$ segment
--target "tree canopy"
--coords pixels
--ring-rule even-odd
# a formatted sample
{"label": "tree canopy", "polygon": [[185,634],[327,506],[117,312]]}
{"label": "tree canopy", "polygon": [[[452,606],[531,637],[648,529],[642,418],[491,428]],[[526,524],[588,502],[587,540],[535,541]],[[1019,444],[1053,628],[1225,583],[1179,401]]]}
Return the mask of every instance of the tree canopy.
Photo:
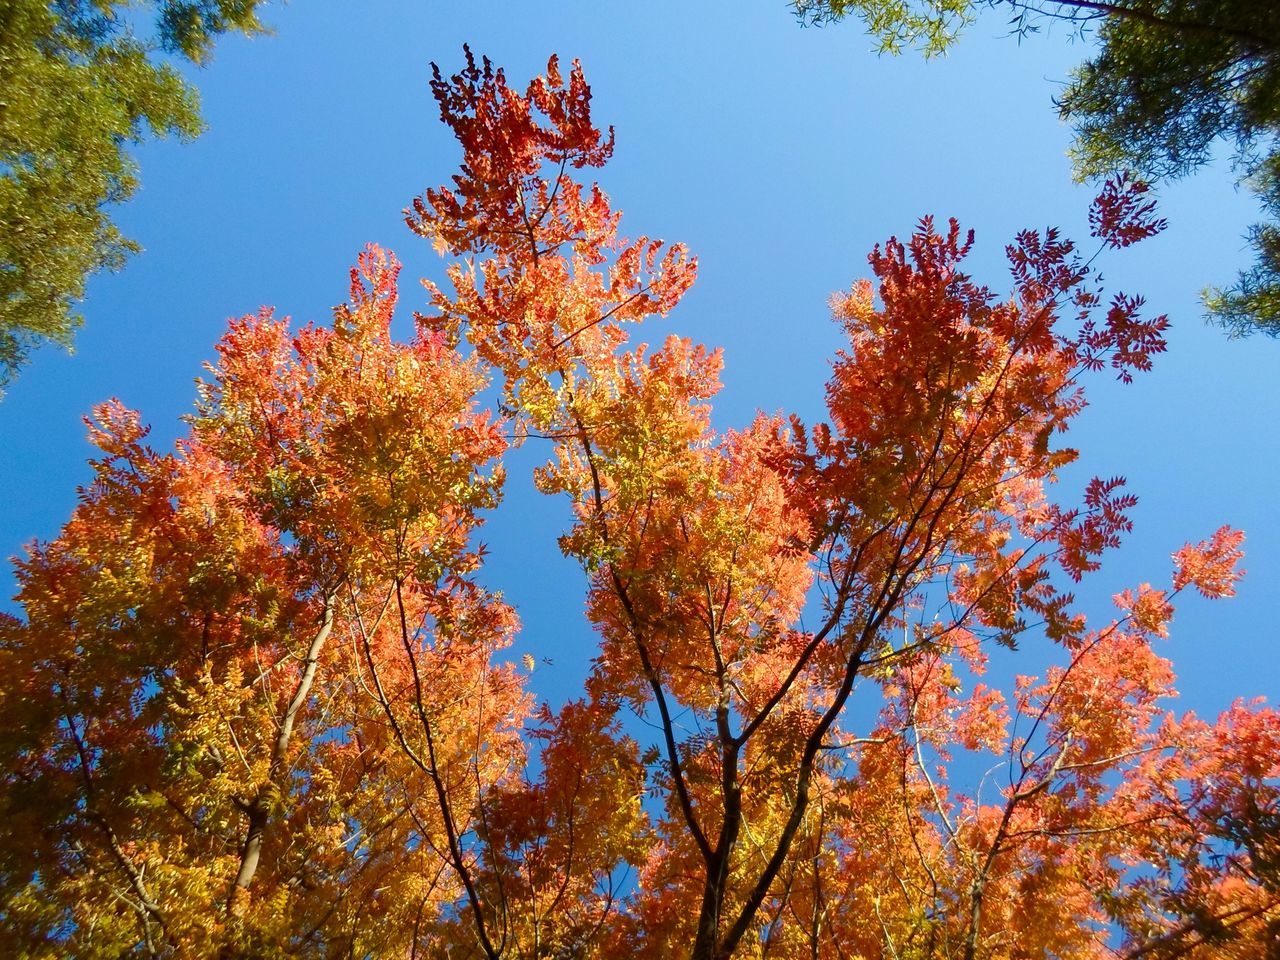
{"label": "tree canopy", "polygon": [[[1103,292],[1087,256],[1055,230],[1020,233],[1008,247],[1011,289],[999,297],[963,271],[973,235],[929,219],[870,253],[871,275],[832,300],[846,342],[831,366],[825,423],[762,415],[740,431],[713,430],[708,407],[719,386],[720,353],[670,335],[657,350],[631,341],[637,323],[670,313],[695,279],[697,261],[679,244],[619,237],[620,214],[582,172],[608,162],[614,139],[595,122],[585,76],[556,62],[522,90],[469,52],[464,70],[432,81],[441,114],[463,147],[459,173],[412,203],[407,222],[452,262],[405,343],[390,335],[400,269],[390,253],[367,249],[330,324],[296,327],[266,310],[232,322],[200,391],[189,433],[170,454],[150,449],[139,415],[112,401],[93,413],[94,477],[62,532],[18,562],[23,615],[0,620],[0,946],[17,957],[907,957],[1271,957],[1280,918],[1273,824],[1280,813],[1280,713],[1239,702],[1212,722],[1168,711],[1174,672],[1156,648],[1184,595],[1231,596],[1244,535],[1225,527],[1175,553],[1170,576],[1119,591],[1115,618],[1090,626],[1070,592],[1128,532],[1133,501],[1120,478],[1091,480],[1078,498],[1052,496],[1074,451],[1060,444],[1096,375],[1131,379],[1163,351],[1164,317],[1144,318],[1140,296]],[[519,623],[500,595],[482,585],[478,527],[500,500],[506,451],[535,437],[551,446],[535,484],[574,508],[561,548],[582,565],[599,650],[581,696],[556,709],[532,701],[527,662],[503,659]],[[1140,184],[1109,182],[1090,212],[1098,252],[1121,249],[1163,229]],[[1033,644],[1055,653],[1049,667],[987,686],[990,654]]]}
{"label": "tree canopy", "polygon": [[1076,70],[1057,103],[1062,116],[1076,128],[1075,164],[1081,178],[1099,178],[1125,170],[1153,180],[1176,179],[1211,161],[1217,144],[1228,143],[1244,183],[1259,196],[1266,219],[1249,232],[1257,261],[1230,288],[1206,290],[1205,300],[1211,316],[1236,335],[1257,331],[1280,336],[1280,125],[1280,6],[1248,0],[1037,0],[796,0],[793,7],[808,21],[823,22],[859,15],[887,53],[918,45],[928,54],[943,52],[983,7],[1009,12],[1016,32],[1024,33],[1061,19],[1095,34],[1098,50]]}
{"label": "tree canopy", "polygon": [[206,61],[216,36],[231,29],[249,33],[261,30],[256,12],[262,0],[159,0],[153,38],[140,38],[131,27],[126,3],[89,0],[11,0],[0,9],[0,261],[0,386],[12,379],[33,348],[47,341],[69,346],[81,319],[75,310],[89,276],[102,269],[118,269],[136,245],[121,234],[111,219],[110,206],[127,199],[137,186],[136,167],[126,148],[151,136],[195,136],[201,128],[195,91],[161,55],[168,53],[199,63]]}

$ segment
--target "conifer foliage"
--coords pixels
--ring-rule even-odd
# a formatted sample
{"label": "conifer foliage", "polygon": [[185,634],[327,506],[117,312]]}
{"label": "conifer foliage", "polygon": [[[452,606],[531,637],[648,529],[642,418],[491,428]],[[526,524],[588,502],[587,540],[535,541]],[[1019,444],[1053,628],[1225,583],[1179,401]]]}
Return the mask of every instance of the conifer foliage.
{"label": "conifer foliage", "polygon": [[[468,52],[465,70],[432,81],[442,116],[463,146],[461,173],[407,210],[408,224],[454,260],[407,344],[389,334],[399,268],[389,253],[366,251],[330,326],[294,328],[267,312],[232,322],[200,394],[190,433],[170,455],[149,449],[138,415],[111,402],[94,411],[95,477],[57,540],[33,546],[19,565],[23,617],[0,622],[0,761],[6,829],[0,842],[0,948],[20,957],[840,957],[949,958],[1274,956],[1280,924],[1280,714],[1239,702],[1213,723],[1168,711],[1174,675],[1157,650],[1181,594],[1231,595],[1243,536],[1227,528],[1177,552],[1168,584],[1122,590],[1111,622],[1088,625],[1065,587],[1091,573],[1130,527],[1122,479],[1092,480],[1076,503],[1049,496],[1072,451],[1055,442],[1082,408],[1090,375],[1133,376],[1163,349],[1164,318],[1143,319],[1140,297],[1103,294],[1076,246],[1053,231],[1020,234],[1008,248],[1013,289],[1001,299],[962,271],[973,235],[929,220],[871,253],[872,275],[832,301],[848,342],[832,363],[826,424],[762,415],[741,431],[714,431],[708,406],[719,385],[721,354],[674,336],[655,349],[632,342],[637,322],[671,311],[694,280],[697,263],[682,246],[618,236],[619,214],[579,173],[608,161],[614,140],[594,123],[582,69],[551,63],[522,93]],[[587,571],[587,611],[601,642],[582,696],[557,709],[535,703],[527,671],[504,654],[518,626],[513,610],[480,585],[477,528],[498,500],[511,436],[551,438],[538,489],[570,500],[576,518],[559,545]],[[1137,185],[1118,181],[1099,197],[1091,220],[1100,246],[1121,248],[1162,228]],[[998,690],[981,679],[991,652],[1021,645],[1056,651],[1049,666]],[[477,399],[490,382],[500,391],[496,414]]]}

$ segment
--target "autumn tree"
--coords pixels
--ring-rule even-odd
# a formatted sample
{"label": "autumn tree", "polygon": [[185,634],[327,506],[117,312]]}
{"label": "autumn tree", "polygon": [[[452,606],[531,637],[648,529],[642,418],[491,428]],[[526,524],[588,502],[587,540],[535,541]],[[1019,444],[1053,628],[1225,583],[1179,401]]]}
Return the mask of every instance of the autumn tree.
{"label": "autumn tree", "polygon": [[1280,7],[1251,0],[794,0],[796,14],[810,23],[861,17],[883,51],[896,52],[915,45],[929,54],[943,53],[985,7],[1007,15],[1019,36],[1059,23],[1096,39],[1096,52],[1078,68],[1056,102],[1061,116],[1075,128],[1074,161],[1080,178],[1102,178],[1118,171],[1132,171],[1152,181],[1180,179],[1210,162],[1216,149],[1225,141],[1243,181],[1258,197],[1266,219],[1250,229],[1249,239],[1257,260],[1228,288],[1205,291],[1209,316],[1237,336],[1259,331],[1280,336],[1280,151]]}
{"label": "autumn tree", "polygon": [[83,298],[87,277],[103,269],[118,270],[137,245],[125,238],[111,220],[110,207],[129,198],[137,186],[136,165],[125,146],[155,136],[194,137],[201,129],[195,90],[174,68],[168,57],[206,63],[216,37],[230,30],[254,34],[262,29],[257,14],[262,0],[156,0],[154,37],[140,36],[130,28],[126,7],[147,6],[110,0],[8,0],[0,9],[0,266],[0,387],[13,378],[33,349],[49,341],[67,347],[80,320],[75,304]]}
{"label": "autumn tree", "polygon": [[[435,74],[433,92],[464,153],[459,174],[413,203],[407,222],[453,261],[406,345],[390,338],[397,268],[387,254],[366,253],[331,327],[291,330],[268,312],[232,323],[185,439],[169,456],[147,449],[137,416],[110,404],[95,415],[96,477],[63,533],[19,563],[23,616],[0,627],[5,837],[0,853],[0,937],[14,956],[792,957],[997,958],[1274,956],[1280,919],[1275,822],[1280,813],[1280,713],[1240,702],[1212,723],[1168,712],[1173,671],[1156,649],[1181,594],[1231,595],[1243,536],[1227,527],[1175,554],[1171,581],[1120,591],[1114,619],[1090,627],[1069,591],[1129,529],[1123,480],[1091,480],[1075,503],[1049,496],[1074,451],[1060,445],[1093,375],[1134,376],[1163,349],[1164,318],[1143,318],[1140,297],[1102,293],[1087,259],[1055,231],[1021,233],[1008,248],[1013,289],[999,298],[962,271],[973,236],[926,219],[905,243],[892,239],[871,253],[871,275],[832,301],[848,343],[832,363],[825,424],[763,414],[741,431],[715,431],[708,406],[719,385],[721,354],[672,335],[657,349],[630,343],[637,322],[670,312],[693,281],[697,264],[682,246],[619,236],[620,214],[579,172],[606,164],[615,143],[592,119],[584,74],[555,61],[522,91],[470,54],[458,75]],[[503,449],[521,439],[551,445],[535,485],[571,503],[574,521],[559,543],[587,574],[587,613],[601,641],[580,699],[535,707],[525,668],[503,661],[515,614],[480,584],[476,527],[498,500]],[[1140,185],[1116,179],[1098,197],[1090,219],[1100,248],[1119,249],[1162,229]],[[1050,661],[1002,685],[982,680],[990,657],[1019,664],[1033,644]],[[498,413],[478,411],[488,382]]]}
{"label": "autumn tree", "polygon": [[19,569],[25,620],[2,625],[5,837],[2,853],[4,953],[13,956],[394,956],[406,950],[414,930],[456,899],[466,870],[456,838],[471,827],[474,797],[509,777],[527,704],[511,669],[491,661],[515,629],[511,610],[474,583],[477,555],[469,541],[479,512],[495,504],[500,475],[493,463],[505,445],[495,422],[474,408],[484,374],[431,333],[402,346],[388,336],[398,265],[371,251],[352,275],[352,300],[336,311],[333,328],[297,330],[266,312],[232,323],[201,396],[190,435],[172,455],[149,450],[137,416],[113,403],[98,408],[90,424],[101,454],[72,520],[54,542],[35,547]]}

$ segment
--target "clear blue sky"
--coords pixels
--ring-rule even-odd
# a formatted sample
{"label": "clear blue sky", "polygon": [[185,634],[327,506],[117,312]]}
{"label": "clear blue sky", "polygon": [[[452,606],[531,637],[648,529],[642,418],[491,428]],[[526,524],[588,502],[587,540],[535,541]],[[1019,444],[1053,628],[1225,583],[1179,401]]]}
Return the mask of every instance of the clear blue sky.
{"label": "clear blue sky", "polygon": [[[498,62],[520,86],[555,52],[584,62],[599,120],[617,126],[617,155],[601,179],[624,216],[624,231],[686,242],[700,258],[701,279],[680,309],[639,336],[658,343],[671,331],[726,349],[727,369],[715,419],[724,427],[744,424],[758,407],[819,417],[829,355],[839,343],[825,306],[828,295],[866,273],[865,253],[888,234],[906,234],[921,215],[955,216],[978,233],[971,272],[1000,292],[1006,285],[1002,248],[1018,228],[1054,224],[1087,242],[1088,190],[1072,184],[1065,152],[1070,138],[1050,107],[1053,94],[1088,47],[1062,32],[1015,42],[998,16],[977,25],[946,59],[876,58],[859,24],[801,30],[781,1],[623,4],[550,0],[534,3],[299,0],[268,12],[276,36],[222,42],[212,67],[196,73],[210,130],[194,144],[161,143],[139,150],[143,187],[117,218],[146,249],[121,273],[93,281],[75,356],[43,350],[1,403],[0,546],[10,556],[31,539],[55,536],[88,474],[82,414],[111,395],[142,411],[160,448],[180,434],[198,376],[228,318],[270,304],[300,320],[321,319],[345,294],[346,270],[365,242],[387,245],[405,259],[404,316],[424,300],[413,278],[441,275],[440,260],[403,226],[400,212],[415,194],[450,177],[459,155],[428,94],[429,60],[456,70],[464,42]],[[1089,474],[1126,475],[1140,500],[1133,536],[1083,591],[1095,617],[1108,617],[1110,594],[1142,581],[1167,582],[1171,551],[1228,523],[1246,530],[1248,576],[1234,601],[1184,603],[1166,649],[1178,668],[1184,704],[1211,715],[1236,696],[1280,695],[1274,621],[1280,592],[1280,527],[1274,498],[1280,413],[1280,342],[1258,338],[1234,343],[1200,320],[1199,289],[1230,281],[1247,254],[1242,236],[1255,211],[1223,165],[1163,192],[1167,234],[1105,262],[1110,287],[1147,294],[1152,310],[1172,317],[1171,351],[1130,388],[1095,380],[1091,406],[1070,436],[1084,458],[1064,481],[1063,498],[1075,496]],[[518,650],[556,661],[535,674],[535,690],[556,700],[571,692],[595,646],[582,618],[583,576],[555,548],[566,508],[531,492],[528,470],[546,451],[530,446],[513,459],[506,504],[485,531],[493,555],[485,578],[514,601],[526,625]]]}

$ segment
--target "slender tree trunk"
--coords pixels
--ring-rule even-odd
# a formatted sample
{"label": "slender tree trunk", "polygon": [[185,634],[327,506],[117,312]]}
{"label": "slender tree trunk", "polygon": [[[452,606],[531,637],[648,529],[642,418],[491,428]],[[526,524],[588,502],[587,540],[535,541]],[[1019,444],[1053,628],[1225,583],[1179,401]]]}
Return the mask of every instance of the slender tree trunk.
{"label": "slender tree trunk", "polygon": [[242,913],[247,903],[249,890],[260,864],[262,847],[270,817],[269,804],[269,789],[275,785],[289,747],[296,718],[309,697],[317,670],[319,657],[332,631],[334,616],[334,600],[331,595],[325,599],[321,626],[310,643],[302,672],[282,719],[273,745],[267,784],[260,788],[254,798],[244,809],[248,821],[245,839],[241,849],[240,863],[227,905],[228,914],[235,915]]}

